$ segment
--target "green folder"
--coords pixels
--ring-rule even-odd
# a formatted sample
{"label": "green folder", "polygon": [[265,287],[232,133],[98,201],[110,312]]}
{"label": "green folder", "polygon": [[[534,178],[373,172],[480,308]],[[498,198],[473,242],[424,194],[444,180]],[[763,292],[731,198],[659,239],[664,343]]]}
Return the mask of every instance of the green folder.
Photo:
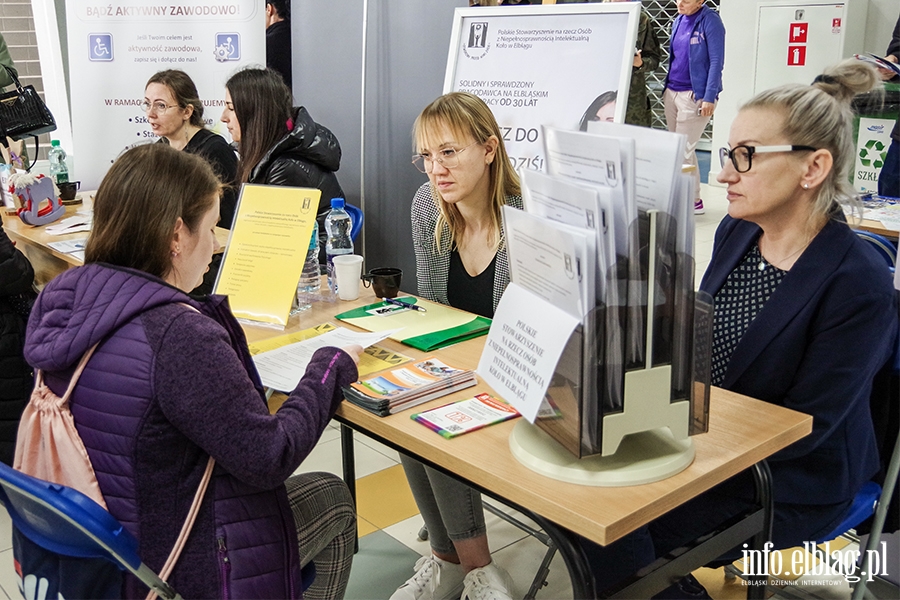
{"label": "green folder", "polygon": [[422,351],[428,352],[483,335],[489,331],[491,323],[490,319],[442,305],[413,297],[404,297],[397,299],[410,304],[417,304],[427,308],[427,312],[400,310],[385,316],[377,316],[369,314],[370,310],[392,306],[388,303],[379,302],[361,307],[336,315],[337,319],[344,321],[369,331],[381,331],[400,327],[404,328],[390,338]]}

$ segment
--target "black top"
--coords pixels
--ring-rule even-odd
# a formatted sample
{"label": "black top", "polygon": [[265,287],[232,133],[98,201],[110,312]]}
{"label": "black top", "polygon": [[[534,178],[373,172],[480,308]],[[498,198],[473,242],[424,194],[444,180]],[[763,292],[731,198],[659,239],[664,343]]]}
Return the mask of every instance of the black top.
{"label": "black top", "polygon": [[451,254],[447,285],[447,295],[449,304],[453,307],[489,318],[493,318],[493,291],[497,256],[496,253],[487,268],[481,273],[473,277],[469,275],[464,266],[457,250],[453,250]]}
{"label": "black top", "polygon": [[279,21],[269,26],[266,30],[266,66],[280,74],[288,88],[292,89],[292,65],[291,32],[290,21]]}
{"label": "black top", "polygon": [[[220,219],[218,225],[227,229],[231,229],[235,214],[236,206],[236,198],[237,156],[234,150],[223,137],[207,129],[200,129],[189,141],[183,150],[188,153],[203,157],[212,167],[219,179],[225,186],[220,203]],[[160,143],[168,143],[167,138],[161,137]]]}
{"label": "black top", "polygon": [[764,260],[757,245],[753,244],[741,262],[731,273],[715,297],[712,364],[711,369],[711,385],[721,386],[730,360],[735,348],[752,322],[781,282],[787,272],[771,265]]}

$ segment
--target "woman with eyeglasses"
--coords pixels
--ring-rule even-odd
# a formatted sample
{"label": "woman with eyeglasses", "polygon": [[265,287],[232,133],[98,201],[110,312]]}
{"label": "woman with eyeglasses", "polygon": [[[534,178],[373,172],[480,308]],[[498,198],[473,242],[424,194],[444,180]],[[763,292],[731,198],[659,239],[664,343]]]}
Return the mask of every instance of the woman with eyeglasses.
{"label": "woman with eyeglasses", "polygon": [[[887,263],[848,227],[841,206],[856,196],[848,180],[854,161],[852,96],[873,89],[879,81],[873,68],[852,59],[829,69],[811,85],[789,85],[762,92],[742,107],[731,126],[728,149],[721,150],[722,169],[717,180],[727,186],[728,213],[717,230],[712,257],[700,287],[715,298],[711,384],[813,416],[812,433],[769,458],[775,504],[772,544],[777,550],[822,540],[843,520],[856,494],[879,471],[879,455],[870,407],[874,379],[896,349],[898,309]],[[754,490],[749,474],[745,472],[674,510],[620,544],[617,554],[586,543],[600,588],[615,583],[610,564],[627,553],[634,557],[617,575],[621,577],[709,531],[754,505]],[[707,597],[697,583],[682,580],[678,597]],[[722,558],[740,558],[742,548],[735,548]]]}
{"label": "woman with eyeglasses", "polygon": [[236,204],[235,184],[237,171],[237,156],[225,138],[205,128],[203,118],[204,109],[194,82],[185,72],[178,70],[164,70],[153,75],[145,87],[145,96],[142,106],[153,132],[160,137],[160,142],[166,143],[177,150],[201,156],[210,164],[224,186],[220,206],[219,226],[228,229],[232,226]]}
{"label": "woman with eyeglasses", "polygon": [[[491,318],[510,277],[503,234],[500,208],[507,205],[522,209],[519,180],[510,163],[497,122],[485,102],[470,93],[453,92],[440,97],[424,109],[414,123],[414,165],[430,179],[415,193],[411,212],[419,296]],[[427,528],[432,554],[417,561],[414,575],[395,592],[391,600],[436,599],[475,598],[506,600],[513,594],[509,575],[491,561],[480,494],[471,488],[411,458],[400,455],[411,488]]]}

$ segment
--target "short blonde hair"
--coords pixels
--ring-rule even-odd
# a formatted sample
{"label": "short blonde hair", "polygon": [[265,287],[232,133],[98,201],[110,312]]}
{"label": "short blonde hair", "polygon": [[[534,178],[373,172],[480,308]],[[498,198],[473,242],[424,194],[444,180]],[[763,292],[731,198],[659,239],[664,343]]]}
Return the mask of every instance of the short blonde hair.
{"label": "short blonde hair", "polygon": [[[471,136],[477,143],[483,144],[493,135],[498,141],[495,157],[490,166],[490,184],[491,214],[493,230],[496,234],[495,244],[500,246],[500,234],[501,210],[508,196],[516,196],[521,194],[519,179],[509,159],[498,124],[489,107],[477,96],[463,92],[452,92],[439,97],[424,109],[415,121],[413,131],[414,153],[434,142],[441,128],[445,126],[462,138]],[[465,230],[465,224],[458,208],[443,201],[438,190],[432,186],[431,191],[440,212],[435,229],[436,249],[440,251],[452,248]],[[449,231],[449,237],[445,237],[445,229]]]}
{"label": "short blonde hair", "polygon": [[851,201],[856,195],[850,183],[850,175],[854,162],[853,124],[854,116],[850,107],[854,95],[874,89],[881,81],[874,68],[856,59],[849,59],[826,69],[811,85],[786,85],[762,92],[742,106],[740,110],[761,108],[777,111],[784,117],[783,132],[789,143],[828,150],[832,155],[833,167],[817,191],[813,204],[811,218],[817,222],[823,222],[832,211],[835,202],[844,203]]}

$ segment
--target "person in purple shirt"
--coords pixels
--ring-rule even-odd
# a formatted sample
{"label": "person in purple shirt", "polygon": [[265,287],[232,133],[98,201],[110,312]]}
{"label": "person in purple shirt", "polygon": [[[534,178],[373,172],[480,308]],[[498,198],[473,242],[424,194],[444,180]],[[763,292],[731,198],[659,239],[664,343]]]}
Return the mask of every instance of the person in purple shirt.
{"label": "person in purple shirt", "polygon": [[695,167],[693,174],[696,192],[695,203],[695,214],[704,214],[704,208],[699,192],[700,180],[695,150],[701,136],[714,112],[718,96],[722,89],[722,73],[724,62],[724,44],[725,30],[721,19],[717,13],[704,5],[704,0],[677,0],[678,17],[673,22],[670,44],[670,63],[665,85],[664,102],[666,121],[669,130],[687,135],[684,162]]}
{"label": "person in purple shirt", "polygon": [[[222,295],[194,299],[187,294],[198,285],[218,245],[214,234],[222,186],[207,161],[160,143],[130,149],[113,163],[95,196],[93,229],[85,250],[85,265],[60,274],[43,289],[33,309],[26,336],[25,356],[57,396],[65,392],[74,367],[88,350],[96,346],[70,398],[71,411],[110,512],[139,540],[138,555],[158,573],[176,540],[210,456],[217,461],[189,537],[168,581],[184,598],[342,598],[348,581],[356,532],[356,517],[348,488],[338,477],[325,473],[294,473],[316,444],[343,397],[341,388],[356,380],[360,347],[322,348],[315,353],[302,379],[277,412],[271,414],[242,330]],[[149,589],[130,574],[124,576],[119,598],[144,598]],[[300,566],[314,562],[317,575],[304,593]]]}

